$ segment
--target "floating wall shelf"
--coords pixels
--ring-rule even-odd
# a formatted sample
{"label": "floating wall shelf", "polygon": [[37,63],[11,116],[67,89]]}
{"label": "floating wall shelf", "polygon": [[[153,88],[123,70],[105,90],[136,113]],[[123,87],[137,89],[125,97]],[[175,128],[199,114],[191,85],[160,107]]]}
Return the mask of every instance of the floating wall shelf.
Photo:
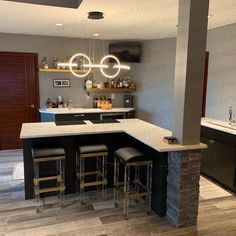
{"label": "floating wall shelf", "polygon": [[127,92],[131,92],[135,91],[135,89],[123,88],[102,88],[104,89],[96,88],[93,88],[85,90],[89,93],[112,93]]}
{"label": "floating wall shelf", "polygon": [[[54,73],[70,73],[72,72],[68,69],[45,69],[41,68],[40,67],[39,72]],[[85,73],[89,70],[73,70],[74,72],[81,73]],[[91,70],[91,72],[94,72],[94,70]]]}

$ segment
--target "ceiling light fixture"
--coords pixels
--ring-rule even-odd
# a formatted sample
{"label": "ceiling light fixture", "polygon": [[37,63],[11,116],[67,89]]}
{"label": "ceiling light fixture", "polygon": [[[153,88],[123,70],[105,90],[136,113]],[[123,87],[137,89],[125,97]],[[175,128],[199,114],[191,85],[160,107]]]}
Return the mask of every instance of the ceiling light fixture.
{"label": "ceiling light fixture", "polygon": [[119,65],[115,65],[112,67],[117,69],[119,66],[120,69],[124,69],[129,70],[131,69],[130,66],[126,65],[122,65],[118,66]]}
{"label": "ceiling light fixture", "polygon": [[94,33],[93,36],[99,36],[99,33]]}
{"label": "ceiling light fixture", "polygon": [[79,74],[74,72],[72,67],[74,59],[77,57],[83,57],[90,63],[88,64],[92,64],[90,58],[86,55],[82,53],[79,53],[75,54],[75,55],[71,57],[69,64],[69,68],[72,74],[77,77],[82,78],[86,77],[91,71],[92,68],[90,66],[87,72],[83,74]]}
{"label": "ceiling light fixture", "polygon": [[108,65],[94,64],[84,64],[83,67],[88,68],[109,68],[109,66]]}
{"label": "ceiling light fixture", "polygon": [[[57,65],[62,66],[69,66],[69,68],[72,74],[77,77],[82,78],[86,77],[91,72],[92,68],[99,68],[102,74],[103,75],[107,78],[113,79],[113,78],[117,77],[120,72],[122,69],[126,70],[130,70],[130,66],[128,65],[121,65],[119,59],[113,55],[107,55],[103,57],[100,63],[101,64],[93,64],[88,56],[82,53],[77,53],[71,58],[69,63],[60,63]],[[80,72],[85,73],[83,74],[79,74],[75,72],[79,72],[77,71],[72,70],[79,65],[78,64],[73,62],[73,61],[78,60],[77,57],[81,57],[85,58],[88,62],[87,64],[83,63],[81,66],[83,67],[81,68],[86,68],[86,70],[79,71]],[[105,64],[105,61],[109,59],[113,59],[116,63],[111,69],[117,69],[116,73],[112,74],[108,74],[103,70],[105,69],[109,69],[109,65]]]}
{"label": "ceiling light fixture", "polygon": [[94,20],[99,20],[104,18],[104,13],[102,12],[96,11],[92,11],[88,13],[88,18]]}
{"label": "ceiling light fixture", "polygon": [[76,67],[79,65],[76,63],[70,63],[72,64],[68,63],[60,63],[59,61],[58,66],[66,67],[69,66]]}
{"label": "ceiling light fixture", "polygon": [[63,26],[63,23],[56,23],[55,26],[59,26],[57,27]]}
{"label": "ceiling light fixture", "polygon": [[107,78],[113,79],[114,78],[119,74],[121,69],[120,66],[120,62],[117,57],[116,57],[112,55],[107,55],[103,57],[100,63],[100,65],[104,65],[103,64],[105,61],[106,60],[110,58],[114,59],[117,63],[117,72],[115,74],[111,75],[106,74],[103,69],[104,68],[100,68],[102,74]]}

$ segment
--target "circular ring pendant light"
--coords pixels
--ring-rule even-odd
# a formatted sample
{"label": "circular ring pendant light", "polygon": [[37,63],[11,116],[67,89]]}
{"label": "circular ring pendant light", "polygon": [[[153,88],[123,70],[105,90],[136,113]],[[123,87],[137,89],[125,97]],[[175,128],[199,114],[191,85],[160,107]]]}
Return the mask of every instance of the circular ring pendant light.
{"label": "circular ring pendant light", "polygon": [[[120,72],[121,68],[120,67],[120,62],[117,57],[116,57],[112,55],[105,55],[107,56],[103,57],[100,63],[101,67],[100,70],[102,74],[106,77],[111,79],[117,77]],[[117,62],[117,72],[112,75],[109,75],[104,72],[104,68],[101,66],[105,65],[102,63],[106,62],[104,61],[110,58],[113,59]]]}
{"label": "circular ring pendant light", "polygon": [[69,68],[72,74],[77,77],[79,78],[83,78],[87,76],[91,71],[92,68],[90,67],[89,66],[87,72],[83,74],[79,74],[74,72],[72,67],[73,65],[73,60],[77,57],[83,57],[87,59],[88,63],[88,65],[91,65],[92,64],[90,58],[86,55],[82,53],[79,53],[75,54],[75,55],[71,57],[69,64]]}

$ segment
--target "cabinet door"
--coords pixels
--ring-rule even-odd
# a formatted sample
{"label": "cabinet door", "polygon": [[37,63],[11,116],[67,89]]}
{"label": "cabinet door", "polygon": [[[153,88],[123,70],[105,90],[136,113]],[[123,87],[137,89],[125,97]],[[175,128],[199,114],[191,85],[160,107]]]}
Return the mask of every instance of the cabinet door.
{"label": "cabinet door", "polygon": [[225,186],[230,188],[232,191],[235,187],[235,174],[236,154],[236,148],[220,142],[216,142],[215,145],[215,160],[213,164],[214,173],[213,173],[216,179]]}
{"label": "cabinet door", "polygon": [[210,177],[224,186],[234,191],[236,190],[236,148],[227,144],[217,141],[212,140],[214,139],[203,138],[202,136],[201,141],[202,142],[208,145],[208,148],[202,151],[201,172],[209,177]]}
{"label": "cabinet door", "polygon": [[55,122],[55,115],[53,114],[44,113],[40,113],[40,121],[43,122]]}
{"label": "cabinet door", "polygon": [[100,118],[99,114],[97,113],[78,113],[74,114],[59,114],[55,115],[55,121],[67,121],[84,120],[99,120]]}

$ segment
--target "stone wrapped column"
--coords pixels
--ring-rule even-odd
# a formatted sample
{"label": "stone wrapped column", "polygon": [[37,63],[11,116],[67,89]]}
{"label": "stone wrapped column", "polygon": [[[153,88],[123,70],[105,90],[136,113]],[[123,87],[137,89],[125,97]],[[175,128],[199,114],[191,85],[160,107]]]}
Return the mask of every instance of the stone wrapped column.
{"label": "stone wrapped column", "polygon": [[200,166],[201,164],[201,151],[197,150],[198,151],[190,151],[170,152],[168,156],[168,166],[167,189],[167,219],[177,227],[185,227],[195,225],[197,224],[198,211],[199,195]]}

